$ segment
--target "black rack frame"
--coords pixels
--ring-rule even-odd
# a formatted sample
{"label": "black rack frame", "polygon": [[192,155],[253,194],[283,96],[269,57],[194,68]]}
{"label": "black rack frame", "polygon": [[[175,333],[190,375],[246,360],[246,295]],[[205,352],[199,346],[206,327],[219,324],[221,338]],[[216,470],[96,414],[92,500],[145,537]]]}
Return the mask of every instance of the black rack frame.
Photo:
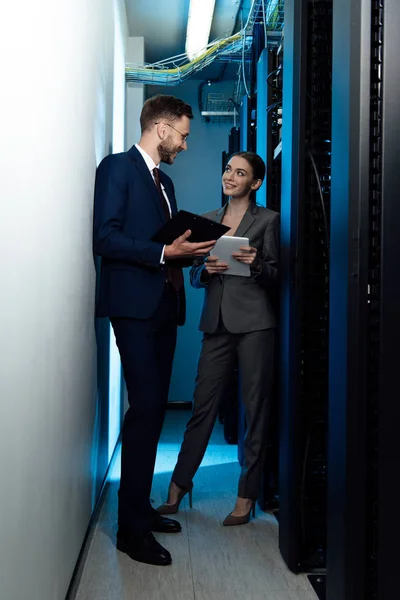
{"label": "black rack frame", "polygon": [[328,0],[309,2],[301,0],[286,0],[285,5],[285,27],[283,73],[282,185],[281,210],[282,232],[281,260],[282,264],[281,315],[281,375],[280,379],[281,401],[280,432],[280,549],[289,568],[294,571],[320,572],[325,568],[326,546],[326,485],[328,390],[329,248],[331,84],[330,73],[332,34],[332,2]]}
{"label": "black rack frame", "polygon": [[301,526],[300,488],[301,484],[301,464],[299,451],[300,433],[298,425],[301,421],[298,395],[300,388],[300,299],[302,295],[302,279],[297,268],[302,259],[302,225],[303,215],[301,207],[304,190],[306,87],[307,14],[307,3],[297,0],[286,0],[285,5],[283,104],[281,185],[281,290],[280,323],[280,425],[280,467],[279,544],[282,556],[291,570],[297,573],[301,568],[300,550]]}
{"label": "black rack frame", "polygon": [[400,499],[396,478],[400,453],[398,385],[398,346],[400,338],[400,281],[398,275],[398,243],[400,228],[400,205],[398,198],[400,171],[397,164],[400,153],[400,74],[398,67],[398,37],[400,14],[396,0],[334,0],[333,129],[331,259],[330,430],[329,447],[327,600],[385,600],[396,596],[398,589],[398,552],[396,548],[400,527],[397,515]]}

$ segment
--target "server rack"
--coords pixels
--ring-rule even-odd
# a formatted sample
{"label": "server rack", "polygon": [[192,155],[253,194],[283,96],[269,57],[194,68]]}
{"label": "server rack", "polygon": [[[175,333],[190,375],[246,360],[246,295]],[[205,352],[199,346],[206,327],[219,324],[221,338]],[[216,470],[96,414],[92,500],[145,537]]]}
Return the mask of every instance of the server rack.
{"label": "server rack", "polygon": [[[273,138],[271,134],[273,123],[271,108],[275,107],[276,93],[267,82],[268,74],[275,70],[274,53],[265,47],[264,29],[262,23],[256,23],[253,32],[252,60],[250,74],[249,87],[251,91],[250,97],[246,96],[242,99],[240,115],[241,130],[240,150],[245,151],[257,152],[265,161],[267,170],[265,183],[257,194],[257,200],[260,204],[279,211],[279,206],[277,202],[272,203],[271,198],[267,196],[266,191],[271,188],[270,177],[277,167],[271,164]],[[263,479],[258,500],[260,507],[264,510],[277,509],[278,480],[277,465],[278,461],[277,408],[277,402],[272,401],[272,407],[267,431],[268,445]],[[239,392],[238,443],[238,463],[243,464],[244,440],[246,429],[245,411]],[[238,379],[240,389],[240,373]],[[280,195],[276,193],[275,198]]]}
{"label": "server rack", "polygon": [[327,462],[329,339],[329,269],[330,213],[331,148],[332,36],[332,0],[308,2],[307,9],[308,24],[307,39],[305,177],[303,227],[302,262],[303,284],[301,323],[301,396],[304,424],[303,434],[304,452],[302,462],[301,501],[301,550],[300,559],[304,569],[309,570],[324,568],[326,559],[326,474]]}
{"label": "server rack", "polygon": [[[223,424],[224,438],[228,444],[238,444],[239,414],[239,395],[238,372],[238,367],[236,363],[233,369],[232,376],[225,389],[223,395],[223,399],[219,413],[219,421]],[[241,135],[240,127],[232,127],[229,134],[228,147],[228,152],[222,151],[221,174],[222,174],[231,155],[236,152],[240,151]],[[221,207],[226,203],[226,197],[221,189]]]}
{"label": "server rack", "polygon": [[398,68],[398,37],[400,14],[396,0],[335,0],[334,11],[332,210],[331,273],[330,407],[327,600],[385,600],[398,596],[398,552],[395,548],[399,533],[399,521],[396,516],[400,500],[399,488],[394,483],[400,447],[397,425],[399,417],[397,362],[400,321],[397,314],[400,301],[400,283],[397,274],[397,244],[400,228],[400,206],[398,200],[400,174],[397,162],[400,150],[400,72]]}
{"label": "server rack", "polygon": [[277,47],[265,48],[260,56],[257,67],[257,113],[256,146],[257,153],[262,157],[266,165],[266,177],[262,186],[257,193],[257,202],[280,213],[280,150],[281,146],[280,131],[280,122],[282,118],[282,73],[283,43]]}
{"label": "server rack", "polygon": [[[265,46],[264,28],[261,22],[256,22],[253,29],[252,57],[249,74],[248,88],[250,92],[250,96],[245,95],[242,100],[240,108],[240,150],[260,153],[265,162],[268,170],[268,161],[266,143],[269,129],[267,103],[270,97],[264,74],[266,76],[270,62],[270,56]],[[274,436],[276,427],[270,422],[272,433],[269,437],[270,447],[267,457],[264,481],[260,491],[259,502],[261,508],[266,509],[276,506],[275,494],[277,493],[276,472],[276,455],[277,440]],[[238,462],[243,465],[243,446],[246,427],[244,407],[239,392],[238,411]],[[267,204],[266,191],[266,182],[257,194],[257,201],[264,206]],[[240,388],[240,373],[238,379]],[[275,418],[273,410],[272,420]]]}
{"label": "server rack", "polygon": [[[257,202],[280,213],[280,155],[274,157],[274,151],[280,140],[278,120],[278,112],[281,108],[282,102],[281,75],[281,64],[282,52],[279,57],[277,51],[278,44],[275,42],[262,50],[259,58],[256,71],[257,75],[256,92],[257,101],[256,130],[256,150],[266,163],[266,177],[264,183],[257,193]],[[271,408],[268,420],[268,429],[266,433],[268,445],[262,482],[258,502],[262,509],[276,511],[279,507],[278,460],[279,436],[279,417],[278,404],[279,390],[277,369],[279,352],[279,334],[276,341],[276,374],[274,380],[274,388],[271,400]],[[278,293],[272,300],[275,305],[275,311],[279,313]]]}
{"label": "server rack", "polygon": [[283,72],[281,235],[281,266],[282,274],[281,297],[281,364],[280,387],[281,404],[280,427],[280,550],[289,568],[296,572],[318,570],[325,568],[326,534],[326,489],[328,381],[329,267],[329,244],[331,101],[332,1],[286,0]]}

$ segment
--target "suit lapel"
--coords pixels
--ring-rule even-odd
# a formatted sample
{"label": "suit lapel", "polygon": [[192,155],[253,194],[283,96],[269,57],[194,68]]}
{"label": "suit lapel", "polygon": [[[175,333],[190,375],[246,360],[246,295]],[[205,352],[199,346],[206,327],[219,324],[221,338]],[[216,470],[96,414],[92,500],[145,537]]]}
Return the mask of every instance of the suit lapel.
{"label": "suit lapel", "polygon": [[234,232],[234,236],[239,237],[243,237],[244,235],[253,224],[255,221],[255,217],[252,210],[252,207],[249,207],[243,217],[235,233]]}
{"label": "suit lapel", "polygon": [[[248,208],[243,217],[237,229],[233,234],[233,236],[238,237],[243,237],[244,235],[253,224],[255,222],[257,210],[257,206],[255,204],[251,204]],[[228,203],[226,203],[223,207],[216,212],[216,216],[215,220],[218,222],[221,222],[224,216]]]}
{"label": "suit lapel", "polygon": [[162,222],[166,222],[166,218],[160,200],[158,191],[151,174],[145,162],[137,149],[133,146],[128,152],[128,155],[136,166],[138,172],[142,178],[148,190],[149,194],[151,198],[155,203],[160,216]]}

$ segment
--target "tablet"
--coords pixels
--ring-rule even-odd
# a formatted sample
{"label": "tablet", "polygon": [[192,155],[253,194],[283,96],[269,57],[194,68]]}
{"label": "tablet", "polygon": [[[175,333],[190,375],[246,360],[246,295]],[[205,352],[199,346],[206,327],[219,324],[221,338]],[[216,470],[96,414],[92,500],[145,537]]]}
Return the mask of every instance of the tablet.
{"label": "tablet", "polygon": [[170,244],[189,229],[193,232],[187,241],[194,243],[205,242],[211,240],[217,240],[231,228],[227,226],[204,217],[181,209],[177,214],[163,225],[152,237],[152,241],[164,244]]}
{"label": "tablet", "polygon": [[241,246],[249,246],[249,238],[230,236],[224,235],[218,239],[211,253],[211,255],[217,256],[220,261],[228,263],[228,269],[222,274],[249,277],[251,274],[249,265],[240,262],[233,258],[232,253],[239,251]]}

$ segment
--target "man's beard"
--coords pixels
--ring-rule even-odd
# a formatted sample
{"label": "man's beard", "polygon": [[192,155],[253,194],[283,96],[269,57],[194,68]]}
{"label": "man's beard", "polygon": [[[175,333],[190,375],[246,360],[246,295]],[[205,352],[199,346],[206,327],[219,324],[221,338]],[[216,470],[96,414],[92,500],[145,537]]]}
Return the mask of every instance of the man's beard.
{"label": "man's beard", "polygon": [[180,152],[180,146],[172,146],[171,142],[167,140],[160,143],[157,149],[160,158],[160,162],[168,164],[173,164],[175,155]]}

